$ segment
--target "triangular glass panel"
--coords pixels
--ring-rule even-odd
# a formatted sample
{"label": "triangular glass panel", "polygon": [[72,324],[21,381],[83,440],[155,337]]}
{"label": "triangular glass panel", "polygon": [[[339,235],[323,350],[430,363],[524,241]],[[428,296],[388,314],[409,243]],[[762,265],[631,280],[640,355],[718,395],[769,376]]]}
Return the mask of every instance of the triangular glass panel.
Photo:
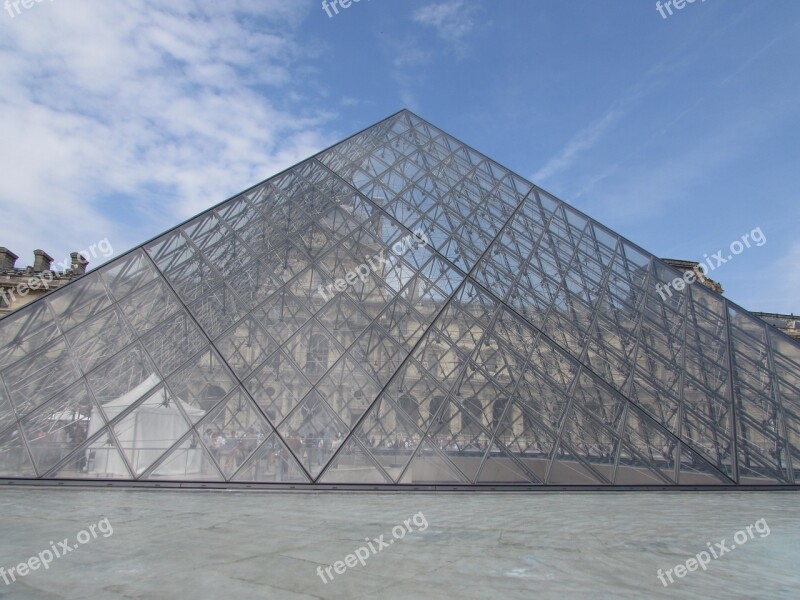
{"label": "triangular glass panel", "polygon": [[739,482],[751,484],[775,484],[791,482],[788,466],[787,445],[783,441],[785,426],[783,415],[778,399],[778,390],[771,366],[772,354],[767,336],[766,324],[731,308],[731,344],[735,369],[734,386],[739,464]]}
{"label": "triangular glass panel", "polygon": [[37,302],[28,305],[2,319],[0,327],[0,370],[6,369],[16,362],[29,355],[56,339],[60,334],[54,318],[51,312],[46,304]]}
{"label": "triangular glass panel", "polygon": [[224,480],[210,453],[200,440],[201,436],[192,431],[188,436],[172,449],[160,463],[146,475],[143,479],[154,481],[204,481],[212,482]]}
{"label": "triangular glass panel", "polygon": [[219,357],[213,350],[208,349],[193,357],[180,369],[167,379],[167,384],[170,389],[181,401],[183,406],[189,407],[186,412],[192,423],[196,423],[218,404],[235,386],[235,382],[228,369],[228,364]]}
{"label": "triangular glass panel", "polygon": [[280,351],[268,358],[264,365],[245,382],[245,387],[272,424],[276,427],[292,411],[312,387],[299,368]]}
{"label": "triangular glass panel", "polygon": [[87,439],[89,430],[105,426],[105,420],[90,395],[85,383],[81,381],[23,419],[21,425],[37,469],[41,473],[45,473],[82,444]]}
{"label": "triangular glass panel", "polygon": [[139,337],[143,337],[148,333],[181,310],[182,304],[163,279],[160,277],[135,292],[118,303],[128,322]]}
{"label": "triangular glass panel", "polygon": [[573,395],[575,406],[602,424],[611,432],[619,433],[626,402],[622,396],[612,391],[589,374],[586,370],[578,378]]}
{"label": "triangular glass panel", "polygon": [[62,331],[66,331],[88,320],[97,315],[113,303],[103,283],[99,273],[90,273],[60,290],[61,293],[47,296],[47,302],[55,315]]}
{"label": "triangular glass panel", "polygon": [[126,461],[109,432],[107,428],[98,431],[94,431],[92,436],[83,446],[46,475],[55,479],[113,480],[127,480],[132,478],[130,470],[127,465]]}
{"label": "triangular glass panel", "polygon": [[462,474],[436,451],[431,443],[426,440],[419,446],[401,478],[399,483],[408,485],[421,484],[464,484],[469,483]]}
{"label": "triangular glass panel", "polygon": [[495,444],[504,448],[506,452],[513,456],[524,465],[528,473],[533,475],[532,479],[537,482],[544,482],[556,442],[557,433],[539,421],[530,402],[524,405],[515,400],[507,407],[495,433]]}
{"label": "triangular glass panel", "polygon": [[315,318],[305,325],[284,345],[284,349],[301,368],[304,376],[313,384],[317,383],[326,372],[339,358],[343,352],[342,347]]}
{"label": "triangular glass panel", "polygon": [[537,484],[541,482],[528,475],[499,445],[495,444],[488,450],[479,474],[475,483],[492,484],[529,484],[533,483]]}
{"label": "triangular glass panel", "polygon": [[253,313],[256,319],[272,338],[281,343],[285,342],[311,318],[312,314],[305,305],[288,290],[284,289],[272,296]]}
{"label": "triangular glass panel", "polygon": [[13,407],[8,397],[2,377],[0,377],[0,432],[3,431],[16,421],[16,415]]}
{"label": "triangular glass panel", "polygon": [[368,451],[364,449],[355,437],[351,437],[338,452],[333,460],[319,480],[320,483],[337,484],[388,484],[393,483],[389,477],[376,463],[371,457]]}
{"label": "triangular glass panel", "polygon": [[[184,411],[193,416],[198,411],[189,406],[181,407],[183,403],[162,386],[159,386],[132,410],[112,425],[113,433],[133,470],[137,477],[145,471],[182,437],[191,428],[184,415]],[[109,406],[105,406],[106,413],[110,413]]]}
{"label": "triangular glass panel", "polygon": [[173,231],[148,244],[145,249],[160,271],[168,280],[180,298],[186,303],[190,303],[200,298],[213,289],[219,286],[222,282],[218,273],[203,259],[180,231]]}
{"label": "triangular glass panel", "polygon": [[696,382],[688,380],[684,388],[683,417],[680,437],[697,452],[702,453],[716,468],[733,478],[733,450],[731,416],[727,400],[706,390]]}
{"label": "triangular glass panel", "polygon": [[644,378],[636,377],[633,382],[630,392],[630,400],[663,427],[674,435],[678,435],[679,415],[679,409],[680,403],[679,399],[666,392]]}
{"label": "triangular glass panel", "polygon": [[680,448],[680,460],[678,482],[681,485],[694,485],[699,486],[710,485],[714,486],[719,485],[734,485],[733,481],[727,478],[710,464],[687,446],[681,443]]}
{"label": "triangular glass panel", "polygon": [[610,482],[614,475],[614,467],[620,448],[620,441],[616,433],[602,424],[587,412],[579,408],[576,402],[568,413],[563,425],[560,447],[579,457],[584,464],[589,465],[597,473]]}
{"label": "triangular glass panel", "polygon": [[286,442],[293,454],[315,480],[331,457],[334,445],[341,444],[350,430],[316,391],[312,391],[295,409],[278,428],[278,432]]}
{"label": "triangular glass panel", "polygon": [[427,372],[420,364],[415,361],[408,359],[388,386],[385,392],[414,425],[424,432],[434,419],[440,419],[445,400],[448,394],[448,390],[440,385],[436,378]]}
{"label": "triangular glass panel", "polygon": [[22,438],[20,430],[18,426],[14,426],[0,433],[0,476],[7,477],[35,478],[37,475],[27,449]]}
{"label": "triangular glass panel", "polygon": [[565,442],[560,441],[554,453],[546,482],[549,485],[586,485],[590,486],[603,485],[610,485],[610,481],[606,479],[586,462],[578,458],[574,451]]}
{"label": "triangular glass panel", "polygon": [[242,464],[246,462],[255,450],[272,432],[272,428],[250,398],[241,390],[237,390],[216,407],[196,425],[196,430],[201,432],[203,444],[209,449],[226,479],[230,478]]}
{"label": "triangular glass panel", "polygon": [[361,369],[356,360],[346,354],[326,375],[315,387],[318,392],[325,398],[327,403],[338,415],[343,423],[354,426],[378,395],[381,389],[379,385]]}
{"label": "triangular glass panel", "polygon": [[439,448],[469,481],[474,481],[478,473],[484,456],[488,450],[491,437],[491,433],[483,417],[484,406],[476,395],[468,398],[455,398],[447,403],[440,411],[436,419],[432,421],[427,433],[434,446]]}
{"label": "triangular glass panel", "polygon": [[[248,462],[243,465],[233,478],[235,482],[268,483],[310,483],[308,476],[298,463],[293,454],[278,434],[272,434],[254,453]],[[293,452],[299,452],[300,445]]]}
{"label": "triangular glass panel", "polygon": [[142,250],[137,250],[104,268],[100,272],[102,277],[113,297],[118,301],[143,288],[158,277],[158,273],[150,260]]}
{"label": "triangular glass panel", "polygon": [[249,316],[227,332],[216,342],[216,346],[227,363],[234,371],[239,378],[243,379],[268,358],[278,348],[278,344],[258,323],[254,318]]}
{"label": "triangular glass panel", "polygon": [[126,323],[122,313],[117,307],[113,307],[67,333],[67,338],[72,352],[81,370],[86,374],[108,357],[115,354],[134,340],[134,334]]}
{"label": "triangular glass panel", "polygon": [[11,402],[14,406],[18,416],[22,417],[68,387],[78,379],[79,373],[63,337],[48,346],[18,361],[14,365],[3,372]]}
{"label": "triangular glass panel", "polygon": [[86,379],[95,397],[107,415],[113,418],[144,396],[161,382],[161,378],[152,362],[143,347],[139,344],[134,344],[129,347],[90,373]]}
{"label": "triangular glass panel", "polygon": [[378,326],[372,324],[351,347],[348,352],[361,366],[365,371],[383,387],[395,373],[408,355],[407,351],[398,345]]}
{"label": "triangular glass panel", "polygon": [[343,347],[349,347],[352,343],[366,328],[370,323],[371,319],[351,301],[345,295],[339,295],[329,303],[317,314],[317,318],[337,340]]}
{"label": "triangular glass panel", "polygon": [[360,440],[361,444],[380,465],[383,470],[394,482],[399,478],[424,434],[410,419],[405,412],[397,408],[389,396],[385,394],[377,399],[353,435]]}
{"label": "triangular glass panel", "polygon": [[154,329],[141,340],[162,375],[167,376],[173,372],[183,364],[193,355],[201,350],[207,343],[206,338],[189,315],[182,310]]}
{"label": "triangular glass panel", "polygon": [[678,440],[669,435],[659,426],[634,406],[629,405],[627,411],[626,426],[622,435],[623,443],[614,481],[615,485],[660,484],[675,484]]}

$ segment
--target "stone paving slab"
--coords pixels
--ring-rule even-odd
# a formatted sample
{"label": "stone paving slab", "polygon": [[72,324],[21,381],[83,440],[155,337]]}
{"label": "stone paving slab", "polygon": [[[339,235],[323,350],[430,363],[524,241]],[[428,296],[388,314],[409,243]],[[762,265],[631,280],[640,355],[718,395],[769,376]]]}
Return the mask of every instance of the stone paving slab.
{"label": "stone paving slab", "polygon": [[[94,490],[35,488],[0,489],[0,566],[7,570],[66,538],[73,544],[79,532],[107,518],[114,534],[97,536],[59,559],[6,585],[0,577],[0,600],[166,599],[277,598],[298,599],[426,598],[431,599],[632,598],[797,598],[800,587],[800,504],[796,493],[588,493],[504,494],[296,493]],[[710,562],[707,571],[696,570],[664,588],[655,573],[672,568],[725,538],[730,546],[735,533],[764,518],[770,531]],[[391,544],[323,584],[316,568],[330,566],[382,534]],[[392,529],[419,512],[416,523],[411,521],[402,539],[393,539]]]}

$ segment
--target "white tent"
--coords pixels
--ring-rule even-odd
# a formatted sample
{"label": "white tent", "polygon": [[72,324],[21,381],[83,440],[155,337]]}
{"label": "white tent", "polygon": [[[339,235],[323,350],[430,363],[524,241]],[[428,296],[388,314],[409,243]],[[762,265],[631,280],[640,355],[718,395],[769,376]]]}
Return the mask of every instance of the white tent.
{"label": "white tent", "polygon": [[[117,440],[133,467],[136,475],[140,474],[189,430],[189,424],[165,388],[161,387],[114,427]],[[100,437],[88,450],[94,453],[95,460],[89,474],[126,478],[130,477],[122,458],[111,441]],[[153,374],[131,391],[103,405],[103,409],[108,420],[112,420],[136,401],[150,393],[161,381],[158,375]],[[172,473],[160,468],[159,475],[183,475],[201,470],[202,450],[188,452],[187,460],[181,464],[167,467]],[[205,415],[205,411],[193,407],[181,399],[176,400],[195,423]],[[94,410],[90,420],[88,436],[92,435],[102,428],[106,421]],[[191,442],[187,441],[184,446],[189,447]]]}

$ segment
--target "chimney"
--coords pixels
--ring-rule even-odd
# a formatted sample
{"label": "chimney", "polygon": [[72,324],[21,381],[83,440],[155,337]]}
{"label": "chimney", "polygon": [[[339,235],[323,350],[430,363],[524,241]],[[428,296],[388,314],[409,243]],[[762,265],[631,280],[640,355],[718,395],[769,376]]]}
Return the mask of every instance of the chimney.
{"label": "chimney", "polygon": [[89,264],[89,261],[85,259],[82,255],[77,252],[73,252],[70,256],[71,256],[71,270],[77,275],[81,275],[85,274],[87,265]]}
{"label": "chimney", "polygon": [[6,248],[4,247],[0,247],[0,271],[11,270],[15,268],[15,263],[18,258],[18,256]]}
{"label": "chimney", "polygon": [[52,263],[54,259],[42,250],[38,249],[34,251],[34,263],[33,268],[35,272],[39,272],[50,271]]}

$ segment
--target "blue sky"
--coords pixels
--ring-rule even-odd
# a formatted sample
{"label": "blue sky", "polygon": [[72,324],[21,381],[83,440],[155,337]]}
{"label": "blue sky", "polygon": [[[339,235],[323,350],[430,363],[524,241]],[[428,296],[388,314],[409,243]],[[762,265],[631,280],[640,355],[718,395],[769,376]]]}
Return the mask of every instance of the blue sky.
{"label": "blue sky", "polygon": [[0,242],[21,256],[18,264],[31,264],[33,248],[43,248],[58,259],[108,237],[117,254],[405,106],[659,256],[700,260],[759,227],[767,239],[709,274],[724,285],[727,297],[752,310],[800,313],[800,141],[800,4],[794,0],[698,0],[664,20],[651,0],[362,0],[330,18],[317,0],[144,1],[112,0],[56,0],[0,13],[0,236]]}

